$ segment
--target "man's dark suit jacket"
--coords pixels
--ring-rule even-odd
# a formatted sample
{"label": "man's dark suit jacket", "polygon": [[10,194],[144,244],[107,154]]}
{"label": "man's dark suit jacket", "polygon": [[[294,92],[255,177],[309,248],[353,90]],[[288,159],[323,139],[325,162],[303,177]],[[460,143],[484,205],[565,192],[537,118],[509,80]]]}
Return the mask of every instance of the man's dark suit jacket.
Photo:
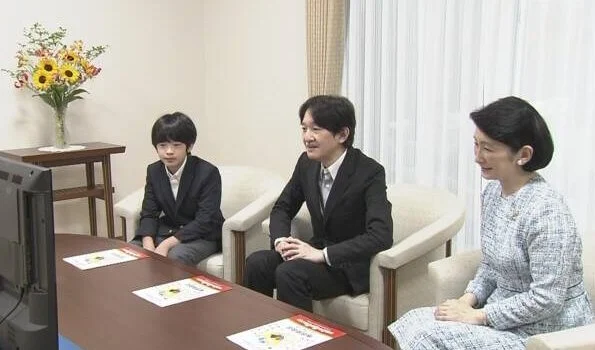
{"label": "man's dark suit jacket", "polygon": [[[200,239],[215,241],[221,241],[222,226],[224,219],[220,210],[222,189],[220,173],[216,167],[208,162],[195,156],[188,155],[178,188],[177,198],[174,199],[169,179],[166,172],[165,166],[160,160],[147,166],[147,175],[139,227],[137,234],[141,236],[155,236],[158,231],[163,233],[163,228],[173,229],[174,234],[182,243]],[[162,211],[164,215],[160,217]]]}
{"label": "man's dark suit jacket", "polygon": [[321,168],[321,162],[310,160],[304,152],[299,159],[291,178],[272,209],[270,225],[271,237],[271,246],[277,238],[290,236],[290,223],[305,200],[311,216],[313,235],[309,243],[317,249],[327,248],[328,258],[332,266],[343,269],[351,285],[354,294],[360,294],[369,291],[369,272],[370,260],[373,255],[392,246],[393,238],[393,227],[391,213],[391,203],[387,200],[384,168],[374,160],[366,156],[359,149],[349,148],[333,182],[324,211],[321,211],[321,197],[319,183]]}

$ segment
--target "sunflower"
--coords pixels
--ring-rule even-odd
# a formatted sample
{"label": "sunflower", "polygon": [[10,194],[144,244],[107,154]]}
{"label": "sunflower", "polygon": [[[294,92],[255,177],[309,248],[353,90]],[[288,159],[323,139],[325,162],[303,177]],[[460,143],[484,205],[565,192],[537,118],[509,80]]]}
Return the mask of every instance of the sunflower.
{"label": "sunflower", "polygon": [[66,50],[62,56],[63,60],[69,63],[75,63],[79,61],[80,57],[78,53],[74,50]]}
{"label": "sunflower", "polygon": [[51,86],[54,81],[54,75],[49,73],[43,69],[38,69],[34,72],[33,77],[33,84],[35,88],[41,91],[45,91],[46,90]]}
{"label": "sunflower", "polygon": [[60,77],[65,81],[71,84],[72,84],[76,83],[79,79],[80,78],[80,74],[78,70],[72,64],[68,63],[64,63],[60,68]]}
{"label": "sunflower", "polygon": [[51,57],[44,57],[39,60],[38,65],[38,70],[42,70],[49,74],[55,74],[57,71],[57,63],[55,59]]}

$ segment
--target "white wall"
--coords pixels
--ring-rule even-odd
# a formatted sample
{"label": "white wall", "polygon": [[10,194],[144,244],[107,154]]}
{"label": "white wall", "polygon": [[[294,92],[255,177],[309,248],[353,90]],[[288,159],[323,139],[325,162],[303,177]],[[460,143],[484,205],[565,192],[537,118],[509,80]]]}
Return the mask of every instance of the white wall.
{"label": "white wall", "polygon": [[[217,164],[241,164],[263,166],[284,175],[289,175],[301,149],[297,115],[297,109],[307,96],[305,50],[305,3],[301,1],[268,0],[250,1],[232,0],[174,1],[111,0],[89,3],[71,0],[54,0],[50,6],[38,0],[23,0],[5,5],[0,15],[0,68],[15,69],[16,43],[23,40],[22,29],[38,21],[50,29],[62,26],[68,29],[67,41],[81,39],[90,44],[108,44],[111,48],[96,61],[103,69],[100,76],[82,86],[91,92],[85,99],[71,104],[66,118],[70,142],[102,141],[126,146],[126,153],[112,156],[112,172],[116,200],[143,185],[146,165],[156,159],[150,140],[150,129],[155,119],[163,113],[179,110],[189,114],[198,125],[199,137],[194,153]],[[13,88],[11,78],[0,73],[0,150],[45,145],[52,143],[52,110],[27,91]],[[89,233],[86,199],[79,199],[55,203],[56,232]],[[83,185],[84,169],[81,165],[54,169],[56,188]],[[105,235],[104,202],[97,200],[99,229]],[[96,165],[96,178],[100,179],[100,167]],[[116,233],[120,222],[116,219]]]}
{"label": "white wall", "polygon": [[[42,1],[24,0],[5,4],[0,17],[0,67],[14,69],[17,63],[14,57],[17,47],[16,43],[23,41],[22,30],[37,21],[52,30],[61,25],[69,30],[67,40],[81,39],[90,44],[107,44],[111,47],[97,61],[103,69],[98,77],[82,86],[92,93],[83,99],[70,104],[67,116],[67,126],[71,142],[98,141],[126,145],[126,153],[112,156],[112,171],[116,199],[140,186],[144,180],[146,164],[156,158],[150,142],[149,133],[153,120],[165,112],[181,109],[192,116],[204,115],[204,39],[202,21],[202,4],[178,0],[150,4],[143,0],[107,0],[89,3],[71,0],[54,0],[50,6]],[[52,143],[52,110],[28,91],[13,89],[11,79],[3,73],[0,77],[0,149],[41,146]],[[86,199],[79,199],[56,203],[55,218],[57,232],[89,232]],[[84,184],[84,168],[75,166],[54,169],[55,188]],[[104,202],[98,199],[100,233],[105,231]],[[100,167],[96,166],[96,178],[101,179]]]}
{"label": "white wall", "polygon": [[206,113],[201,120],[201,151],[218,164],[258,165],[277,172],[282,175],[289,176],[302,149],[299,130],[298,108],[307,96],[306,43],[306,1],[266,0],[205,0],[205,39]]}

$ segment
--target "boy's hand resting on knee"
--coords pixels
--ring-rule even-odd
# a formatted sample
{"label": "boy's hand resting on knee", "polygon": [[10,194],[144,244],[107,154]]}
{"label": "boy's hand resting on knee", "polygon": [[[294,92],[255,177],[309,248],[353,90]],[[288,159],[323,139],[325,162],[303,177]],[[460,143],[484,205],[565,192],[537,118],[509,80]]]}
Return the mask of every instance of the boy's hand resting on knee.
{"label": "boy's hand resting on knee", "polygon": [[291,260],[299,258],[311,261],[317,263],[322,263],[325,261],[323,251],[313,247],[307,243],[300,240],[292,237],[288,237],[282,242],[278,244],[276,248],[282,245],[278,251],[281,250],[281,255],[284,260]]}
{"label": "boy's hand resting on knee", "polygon": [[180,242],[175,236],[170,236],[159,244],[155,249],[154,252],[160,255],[167,257],[168,251]]}

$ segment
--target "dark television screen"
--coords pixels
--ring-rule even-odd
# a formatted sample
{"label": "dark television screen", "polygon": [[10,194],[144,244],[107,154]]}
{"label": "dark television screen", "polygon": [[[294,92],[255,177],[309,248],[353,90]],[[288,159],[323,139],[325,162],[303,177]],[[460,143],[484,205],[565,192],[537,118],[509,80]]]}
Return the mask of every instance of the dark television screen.
{"label": "dark television screen", "polygon": [[0,349],[58,349],[58,339],[54,238],[52,187],[51,170],[45,168],[0,157]]}

